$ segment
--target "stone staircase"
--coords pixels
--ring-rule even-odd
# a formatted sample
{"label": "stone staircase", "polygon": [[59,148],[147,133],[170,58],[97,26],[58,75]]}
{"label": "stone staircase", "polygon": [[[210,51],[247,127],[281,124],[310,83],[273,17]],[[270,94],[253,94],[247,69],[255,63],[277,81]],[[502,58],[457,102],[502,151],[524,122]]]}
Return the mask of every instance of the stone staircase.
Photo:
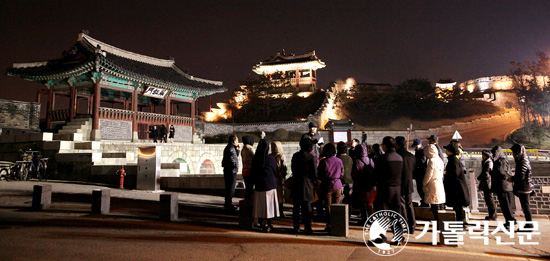
{"label": "stone staircase", "polygon": [[73,119],[63,126],[61,130],[59,130],[57,134],[54,134],[54,140],[59,140],[82,141],[89,141],[92,128],[92,119],[87,117],[78,117]]}

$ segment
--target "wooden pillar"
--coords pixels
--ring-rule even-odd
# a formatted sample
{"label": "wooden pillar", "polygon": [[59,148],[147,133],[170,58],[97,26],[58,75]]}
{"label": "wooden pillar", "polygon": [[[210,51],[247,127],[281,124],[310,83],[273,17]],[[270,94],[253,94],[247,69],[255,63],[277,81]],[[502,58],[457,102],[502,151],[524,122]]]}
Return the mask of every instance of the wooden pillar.
{"label": "wooden pillar", "polygon": [[192,121],[192,133],[194,136],[195,132],[195,101],[194,99],[191,103],[191,109],[190,114]]}
{"label": "wooden pillar", "polygon": [[170,124],[171,106],[171,100],[169,96],[170,95],[166,95],[165,102],[165,110],[164,114],[169,116],[166,119],[166,126],[168,129]]}
{"label": "wooden pillar", "polygon": [[139,138],[138,135],[138,125],[137,121],[138,101],[138,92],[139,91],[135,90],[132,93],[131,110],[133,111],[132,122],[133,141],[136,142],[137,142]]}
{"label": "wooden pillar", "polygon": [[39,103],[40,103],[40,99],[42,92],[41,88],[40,90],[39,88],[36,92],[36,102]]}
{"label": "wooden pillar", "polygon": [[99,128],[99,114],[100,110],[101,90],[100,81],[101,80],[97,79],[94,85],[94,92],[93,111],[93,120],[92,129],[94,130],[98,130]]}
{"label": "wooden pillar", "polygon": [[76,96],[76,90],[74,86],[70,86],[70,100],[69,119],[73,119],[75,117],[76,113]]}

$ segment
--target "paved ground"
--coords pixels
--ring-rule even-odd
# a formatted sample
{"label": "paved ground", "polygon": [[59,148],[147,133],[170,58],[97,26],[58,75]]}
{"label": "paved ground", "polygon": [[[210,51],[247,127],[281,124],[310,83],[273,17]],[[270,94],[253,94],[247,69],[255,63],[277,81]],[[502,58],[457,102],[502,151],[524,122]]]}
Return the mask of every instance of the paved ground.
{"label": "paved ground", "polygon": [[[30,211],[33,185],[43,182],[0,182],[0,260],[213,260],[356,260],[373,259],[426,260],[503,259],[541,259],[550,257],[550,222],[547,216],[536,216],[541,234],[532,238],[540,245],[528,246],[519,245],[518,237],[511,239],[502,232],[489,236],[489,246],[484,246],[482,240],[465,237],[464,245],[457,247],[431,245],[431,232],[416,240],[422,228],[418,227],[403,250],[392,258],[375,256],[363,243],[361,227],[351,226],[349,238],[332,237],[320,231],[325,227],[322,222],[314,222],[315,236],[291,233],[292,222],[290,218],[276,219],[274,233],[267,234],[254,231],[238,230],[238,216],[224,213],[222,209],[223,198],[179,193],[180,207],[180,219],[176,222],[159,222],[158,217],[158,205],[159,193],[112,189],[111,213],[103,216],[90,214],[91,191],[99,186],[61,182],[46,182],[53,186],[52,207],[40,212]],[[509,246],[497,246],[495,236],[503,236],[504,240],[515,243]],[[490,231],[494,230],[496,222],[491,222]],[[290,216],[289,205],[285,212]],[[481,220],[481,215],[472,218]]]}

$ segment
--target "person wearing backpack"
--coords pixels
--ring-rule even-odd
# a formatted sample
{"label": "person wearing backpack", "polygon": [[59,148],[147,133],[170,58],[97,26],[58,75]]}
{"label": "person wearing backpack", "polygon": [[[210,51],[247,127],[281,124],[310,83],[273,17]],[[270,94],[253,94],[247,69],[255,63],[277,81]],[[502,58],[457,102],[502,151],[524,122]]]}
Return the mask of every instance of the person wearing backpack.
{"label": "person wearing backpack", "polygon": [[511,221],[516,222],[511,206],[513,197],[512,191],[513,191],[512,183],[509,180],[511,171],[510,170],[510,165],[503,150],[500,146],[495,146],[491,151],[493,158],[493,168],[490,173],[491,183],[491,191],[496,194],[499,201],[501,210],[506,220],[505,226],[509,227]]}

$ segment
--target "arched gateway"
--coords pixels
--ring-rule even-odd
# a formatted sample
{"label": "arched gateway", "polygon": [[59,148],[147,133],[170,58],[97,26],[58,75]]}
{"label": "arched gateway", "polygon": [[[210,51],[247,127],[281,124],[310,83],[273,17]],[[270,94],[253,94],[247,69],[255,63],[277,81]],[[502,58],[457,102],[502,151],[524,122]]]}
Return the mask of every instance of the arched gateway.
{"label": "arched gateway", "polygon": [[[158,59],[120,49],[97,40],[84,33],[80,33],[76,43],[58,59],[31,63],[15,63],[7,71],[7,75],[20,77],[24,79],[41,83],[45,86],[37,92],[37,103],[43,94],[47,95],[47,105],[46,128],[50,129],[53,122],[68,122],[75,118],[91,118],[91,127],[90,140],[120,140],[135,141],[149,139],[149,131],[153,125],[174,125],[176,129],[176,141],[191,141],[195,125],[195,102],[200,97],[226,91],[221,82],[202,79],[187,74],[176,66],[174,59]],[[56,102],[56,97],[69,97],[69,109],[60,109],[66,102]],[[190,105],[189,114],[184,114],[178,110],[182,104]],[[163,113],[159,113],[155,110],[158,106],[163,107]]]}

